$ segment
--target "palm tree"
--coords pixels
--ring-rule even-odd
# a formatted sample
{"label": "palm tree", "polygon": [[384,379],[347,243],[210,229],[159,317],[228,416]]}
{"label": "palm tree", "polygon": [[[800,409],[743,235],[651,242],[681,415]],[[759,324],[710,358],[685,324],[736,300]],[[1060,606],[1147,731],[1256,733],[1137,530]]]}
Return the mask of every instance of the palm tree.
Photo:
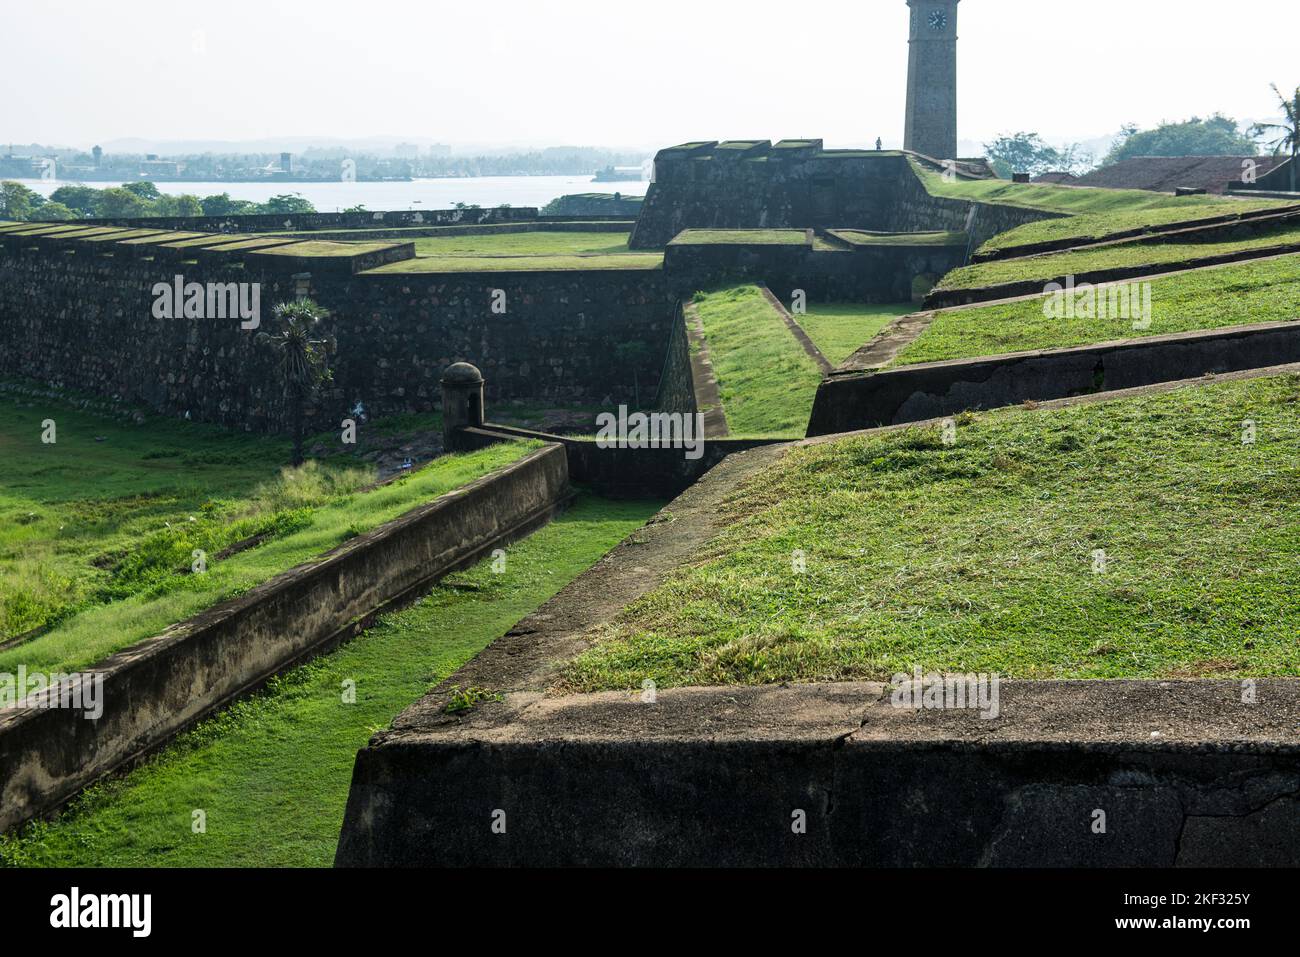
{"label": "palm tree", "polygon": [[1292,97],[1288,99],[1280,90],[1276,84],[1271,85],[1281,104],[1284,117],[1284,123],[1256,124],[1252,129],[1253,135],[1263,138],[1276,156],[1290,151],[1289,176],[1289,188],[1292,193],[1297,190],[1297,166],[1300,166],[1300,150],[1300,87],[1297,87]]}
{"label": "palm tree", "polygon": [[279,328],[274,334],[263,332],[256,337],[259,344],[274,349],[278,354],[280,376],[291,415],[293,434],[293,466],[303,464],[304,405],[321,385],[332,380],[332,372],[328,365],[328,355],[335,350],[333,339],[313,339],[312,335],[320,321],[329,314],[314,301],[304,298],[294,301],[277,304],[273,310],[273,316]]}

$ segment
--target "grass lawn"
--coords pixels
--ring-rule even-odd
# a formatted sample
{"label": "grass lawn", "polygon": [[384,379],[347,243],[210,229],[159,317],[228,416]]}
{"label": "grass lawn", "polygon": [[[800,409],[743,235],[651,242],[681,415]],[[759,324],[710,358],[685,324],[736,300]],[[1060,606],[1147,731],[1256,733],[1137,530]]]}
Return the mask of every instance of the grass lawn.
{"label": "grass lawn", "polygon": [[[1300,376],[1188,387],[1171,393],[1054,410],[1018,408],[958,417],[955,445],[944,445],[939,427],[910,429],[797,448],[735,493],[725,508],[730,526],[656,590],[631,605],[563,675],[566,690],[633,689],[649,678],[662,686],[884,679],[912,668],[1033,679],[1300,676],[1300,590],[1294,586],[1300,543]],[[1257,443],[1243,444],[1243,421],[1256,423]],[[807,570],[793,570],[800,551]]]}
{"label": "grass lawn", "polygon": [[418,238],[414,240],[417,258],[380,267],[368,272],[375,273],[471,272],[612,269],[655,269],[662,265],[663,253],[641,253],[628,251],[626,234],[603,232],[529,232]]}
{"label": "grass lawn", "polygon": [[970,288],[1003,283],[1040,279],[1045,282],[1067,275],[1081,275],[1095,270],[1144,265],[1158,267],[1171,263],[1287,244],[1300,244],[1300,225],[1245,239],[1218,243],[1130,243],[1076,252],[1063,252],[1026,258],[977,264],[954,270],[943,277],[937,288]]}
{"label": "grass lawn", "polygon": [[740,286],[698,295],[695,301],[701,319],[729,428],[733,436],[802,437],[806,432],[815,392],[822,378],[819,369],[756,286]]}
{"label": "grass lawn", "polygon": [[[332,863],[357,750],[407,706],[576,577],[655,512],[657,504],[604,501],[585,496],[556,521],[508,548],[504,574],[492,574],[490,561],[445,579],[417,604],[390,616],[345,646],[276,680],[267,691],[241,702],[182,736],[161,754],[125,776],[91,788],[55,822],[31,824],[15,837],[0,838],[0,864],[35,866],[266,866],[329,867]],[[207,833],[192,833],[192,812],[205,810]],[[344,681],[355,681],[356,703],[344,704],[341,691]]]}
{"label": "grass lawn", "polygon": [[[226,532],[214,515],[256,497],[255,488],[277,479],[276,463],[289,461],[289,444],[278,439],[238,434],[215,427],[161,418],[142,426],[127,425],[80,411],[66,404],[6,397],[0,397],[0,614],[0,641],[62,618],[77,608],[106,597],[116,577],[111,569],[129,556],[154,551],[153,540],[166,536],[166,524],[185,529],[216,552],[224,546],[223,535],[245,533],[244,527]],[[53,418],[57,431],[55,444],[41,443],[42,421]],[[369,476],[338,472],[337,483],[365,482]],[[189,529],[188,516],[200,518],[197,528]]]}
{"label": "grass lawn", "polygon": [[535,255],[548,256],[628,254],[627,234],[606,232],[557,232],[522,232],[485,235],[461,235],[442,237],[422,237],[414,239],[417,255],[435,257],[466,256],[470,257]]}
{"label": "grass lawn", "polygon": [[[0,652],[0,671],[13,672],[19,663],[43,672],[81,668],[222,600],[230,598],[381,523],[516,459],[527,450],[522,443],[444,459],[380,488],[362,492],[374,479],[374,469],[347,458],[343,464],[309,462],[300,469],[276,468],[289,457],[283,442],[228,433],[215,428],[161,419],[139,428],[44,403],[38,409],[6,399],[0,434],[0,605],[7,639],[44,625],[46,632]],[[256,535],[265,537],[258,546],[219,560],[222,549]],[[47,416],[57,422],[57,443],[41,443],[41,423]],[[207,574],[188,574],[195,548],[207,553]]]}
{"label": "grass lawn", "polygon": [[1110,316],[1099,318],[1046,318],[1043,298],[939,312],[930,326],[896,356],[895,365],[995,355],[1044,348],[1060,348],[1116,340],[1269,321],[1300,319],[1300,254],[1180,274],[1151,281],[1151,325],[1135,329],[1133,319]]}
{"label": "grass lawn", "polygon": [[795,317],[808,335],[831,363],[837,366],[871,339],[882,329],[897,317],[911,313],[916,307],[911,303],[883,304],[830,303],[828,304],[808,304],[806,314]]}
{"label": "grass lawn", "polygon": [[395,241],[355,242],[350,243],[326,241],[303,241],[285,245],[279,245],[262,251],[263,255],[294,257],[331,258],[338,257],[353,257],[394,248],[402,243]]}
{"label": "grass lawn", "polygon": [[392,263],[366,271],[365,275],[420,273],[510,272],[518,271],[656,269],[662,267],[663,253],[624,253],[620,254],[499,256],[418,256],[412,259]]}

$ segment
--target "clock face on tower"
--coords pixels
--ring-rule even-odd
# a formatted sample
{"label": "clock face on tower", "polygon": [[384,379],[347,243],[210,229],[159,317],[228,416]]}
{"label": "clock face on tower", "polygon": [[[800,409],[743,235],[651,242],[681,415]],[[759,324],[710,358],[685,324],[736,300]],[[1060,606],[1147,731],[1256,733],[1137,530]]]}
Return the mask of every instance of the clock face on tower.
{"label": "clock face on tower", "polygon": [[928,17],[928,24],[931,30],[938,32],[942,31],[946,28],[948,21],[947,15],[944,11],[936,9],[931,12]]}

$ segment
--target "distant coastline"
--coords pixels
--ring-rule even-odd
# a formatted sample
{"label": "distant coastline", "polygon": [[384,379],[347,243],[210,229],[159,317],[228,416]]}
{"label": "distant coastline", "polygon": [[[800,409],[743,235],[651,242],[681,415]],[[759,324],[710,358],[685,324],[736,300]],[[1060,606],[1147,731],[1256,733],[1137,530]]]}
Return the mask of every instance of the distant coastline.
{"label": "distant coastline", "polygon": [[[178,181],[149,178],[161,192],[172,195],[191,194],[201,198],[226,192],[234,199],[264,203],[278,194],[300,194],[320,212],[334,212],[361,206],[368,210],[447,209],[460,204],[490,207],[505,205],[540,207],[561,196],[593,193],[592,174],[560,176],[521,175],[421,178],[408,180],[362,181],[319,180],[299,181],[263,179],[248,181]],[[61,186],[92,185],[87,180],[63,180],[18,179],[14,180],[47,197]],[[600,184],[599,191],[631,198],[644,195],[649,185],[641,180]],[[94,182],[95,185],[122,183],[121,179]]]}

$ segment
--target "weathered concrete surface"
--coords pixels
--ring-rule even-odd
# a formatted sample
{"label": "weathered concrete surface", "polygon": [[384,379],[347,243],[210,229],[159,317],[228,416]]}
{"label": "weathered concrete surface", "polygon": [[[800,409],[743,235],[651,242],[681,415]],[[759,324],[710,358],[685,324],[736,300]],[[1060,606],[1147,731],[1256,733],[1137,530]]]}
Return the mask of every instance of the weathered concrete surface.
{"label": "weathered concrete surface", "polygon": [[727,457],[748,450],[789,444],[787,440],[715,438],[706,437],[698,458],[689,458],[685,449],[662,443],[640,448],[600,447],[594,439],[555,435],[486,422],[481,429],[462,430],[459,434],[465,448],[477,448],[510,438],[530,438],[563,445],[568,456],[568,466],[571,479],[607,497],[627,499],[670,499],[680,494]]}
{"label": "weathered concrete surface", "polygon": [[[339,865],[894,866],[1295,866],[1300,860],[1300,681],[1260,681],[1255,705],[1244,705],[1239,682],[1003,682],[998,720],[984,720],[974,711],[920,711],[894,707],[884,684],[845,684],[668,690],[646,704],[639,692],[553,697],[524,691],[463,720],[411,715],[360,753],[337,861]],[[491,828],[497,810],[505,812],[506,833]],[[799,810],[807,817],[806,834],[791,828]],[[1105,833],[1094,832],[1097,810],[1105,813]]]}
{"label": "weathered concrete surface", "polygon": [[909,344],[928,328],[935,316],[935,312],[919,312],[906,315],[894,320],[835,369],[834,373],[848,373],[874,371],[885,367]]}
{"label": "weathered concrete surface", "polygon": [[169,740],[173,735],[280,671],[363,630],[377,613],[419,593],[436,578],[544,522],[569,495],[567,458],[558,446],[549,446],[458,490],[415,509],[257,587],[120,652],[87,671],[103,674],[103,714],[90,721],[78,710],[23,707],[0,710],[0,832],[50,810],[93,781]]}
{"label": "weathered concrete surface", "polygon": [[720,393],[720,389],[704,330],[702,319],[694,302],[684,306],[684,315],[691,353],[690,358],[697,410],[703,412],[705,436],[711,439],[729,437],[729,427]]}
{"label": "weathered concrete surface", "polygon": [[1268,367],[1300,360],[1300,322],[1272,322],[1125,340],[1061,349],[1037,350],[997,356],[900,366],[877,372],[836,374],[824,380],[818,390],[808,430],[808,436],[836,434],[878,426],[916,421],[961,412],[1105,391],[1122,390],[1165,381],[1179,381],[1210,373],[1216,374]]}

